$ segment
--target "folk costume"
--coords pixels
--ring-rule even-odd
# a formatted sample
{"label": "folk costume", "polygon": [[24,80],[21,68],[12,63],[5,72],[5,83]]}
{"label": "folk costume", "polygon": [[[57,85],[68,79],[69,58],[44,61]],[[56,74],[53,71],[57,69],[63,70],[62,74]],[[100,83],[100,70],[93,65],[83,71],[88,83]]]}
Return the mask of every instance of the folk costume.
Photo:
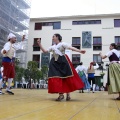
{"label": "folk costume", "polygon": [[76,70],[79,76],[82,80],[84,84],[84,89],[83,87],[84,91],[86,89],[90,89],[91,87],[86,76],[87,70],[87,68],[85,66],[81,65],[80,65],[76,67]]}
{"label": "folk costume", "polygon": [[84,85],[82,81],[79,77],[71,62],[69,58],[65,53],[65,49],[69,48],[71,46],[66,43],[62,42],[58,43],[57,45],[55,44],[48,49],[48,52],[53,52],[53,56],[50,62],[48,76],[49,80],[48,81],[48,93],[68,93],[73,91],[78,90],[84,87]]}
{"label": "folk costume", "polygon": [[[1,51],[2,55],[3,53],[2,64],[4,69],[3,72],[3,77],[6,81],[7,79],[8,85],[6,89],[7,92],[12,93],[10,89],[11,85],[12,82],[14,77],[15,77],[15,67],[14,63],[15,59],[16,51],[17,50],[22,48],[22,42],[21,42],[17,44],[14,43],[13,45],[9,40],[14,37],[17,37],[13,34],[11,32],[8,36],[8,42],[6,43]],[[6,53],[4,54],[3,52],[5,49]]]}
{"label": "folk costume", "polygon": [[92,89],[93,93],[94,93],[96,85],[95,84],[95,78],[94,73],[95,75],[95,69],[96,69],[100,66],[96,63],[95,67],[94,65],[93,67],[93,62],[90,63],[90,68],[89,66],[87,70],[88,76],[88,80],[91,85],[91,82],[92,80],[92,84],[91,87],[92,85]]}
{"label": "folk costume", "polygon": [[119,59],[120,55],[119,51],[115,50],[117,49],[113,49],[106,54],[106,55],[109,59],[110,62],[108,70],[108,83],[107,81],[108,87],[108,92],[109,94],[118,93],[120,92],[120,64]]}

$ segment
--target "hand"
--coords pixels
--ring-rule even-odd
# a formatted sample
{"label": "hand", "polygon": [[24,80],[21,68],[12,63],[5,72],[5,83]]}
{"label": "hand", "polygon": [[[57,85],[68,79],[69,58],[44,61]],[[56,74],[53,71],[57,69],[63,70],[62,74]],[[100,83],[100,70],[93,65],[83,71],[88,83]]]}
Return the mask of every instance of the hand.
{"label": "hand", "polygon": [[22,41],[24,41],[25,37],[25,35],[22,36]]}
{"label": "hand", "polygon": [[40,40],[41,42],[40,38],[38,38],[37,43],[40,44]]}
{"label": "hand", "polygon": [[3,54],[6,54],[6,50],[3,50]]}
{"label": "hand", "polygon": [[85,54],[87,52],[85,50],[81,50],[80,53]]}

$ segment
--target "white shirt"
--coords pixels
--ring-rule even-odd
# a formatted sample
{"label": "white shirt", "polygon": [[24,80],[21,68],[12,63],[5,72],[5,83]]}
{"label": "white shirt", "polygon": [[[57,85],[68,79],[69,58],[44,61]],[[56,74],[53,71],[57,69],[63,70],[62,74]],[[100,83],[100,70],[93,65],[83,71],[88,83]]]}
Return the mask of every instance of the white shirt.
{"label": "white shirt", "polygon": [[61,46],[65,48],[66,49],[68,49],[71,45],[68,44],[64,42],[61,42],[56,45],[55,43],[53,46],[52,46],[48,48],[48,52],[50,52],[54,51],[55,53],[60,55],[60,56],[64,55],[62,53],[58,48],[62,47]]}
{"label": "white shirt", "polygon": [[119,59],[120,55],[120,54],[118,50],[114,49],[110,50],[106,55],[108,57],[110,57],[114,52],[116,54]]}
{"label": "white shirt", "polygon": [[80,65],[76,67],[77,74],[79,71],[85,71],[83,72],[87,73],[87,68],[85,66],[81,65]]}
{"label": "white shirt", "polygon": [[[12,47],[16,50],[22,49],[23,42],[18,42],[20,43],[16,43],[12,44]],[[3,50],[6,50],[7,53],[9,51],[11,47],[11,43],[9,42],[7,42],[4,46],[2,50],[1,51],[2,54]],[[16,52],[15,52],[13,57],[17,56],[16,55]]]}
{"label": "white shirt", "polygon": [[[99,64],[98,66],[97,62],[95,66],[93,66],[95,70],[96,69],[99,68]],[[89,68],[88,66],[87,70]]]}

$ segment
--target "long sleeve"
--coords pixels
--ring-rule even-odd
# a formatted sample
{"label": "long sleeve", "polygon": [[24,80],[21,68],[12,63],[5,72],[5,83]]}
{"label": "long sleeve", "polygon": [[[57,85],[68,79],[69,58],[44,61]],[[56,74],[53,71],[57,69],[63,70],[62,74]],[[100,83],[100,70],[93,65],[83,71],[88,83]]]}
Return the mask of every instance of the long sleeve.
{"label": "long sleeve", "polygon": [[77,74],[79,71],[79,66],[77,66],[75,70],[76,70]]}
{"label": "long sleeve", "polygon": [[13,46],[15,49],[16,50],[22,49],[23,43],[24,42],[21,42],[13,44]]}
{"label": "long sleeve", "polygon": [[95,69],[99,68],[99,66],[96,62],[96,66],[94,66],[94,70]]}
{"label": "long sleeve", "polygon": [[2,50],[1,49],[1,53],[3,50],[6,50],[7,53],[9,51],[11,47],[11,43],[9,42],[7,42],[4,46]]}
{"label": "long sleeve", "polygon": [[87,75],[87,67],[84,66],[84,71]]}

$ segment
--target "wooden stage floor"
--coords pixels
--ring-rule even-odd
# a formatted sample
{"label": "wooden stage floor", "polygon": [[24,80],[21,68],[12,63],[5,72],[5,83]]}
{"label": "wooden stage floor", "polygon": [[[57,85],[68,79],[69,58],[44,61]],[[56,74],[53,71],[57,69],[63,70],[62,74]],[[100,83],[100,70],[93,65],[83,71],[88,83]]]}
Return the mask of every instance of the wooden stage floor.
{"label": "wooden stage floor", "polygon": [[0,95],[0,120],[120,120],[120,101],[117,101],[113,99],[117,97],[117,95],[108,95],[107,92],[85,93],[80,93],[76,91],[70,94],[72,98],[70,102],[69,100],[68,102],[64,100],[60,102],[55,101],[55,99],[59,96],[56,94],[49,94],[48,95],[47,90],[43,89],[36,90],[18,89],[13,89],[15,95],[10,95],[6,94],[4,95]]}

